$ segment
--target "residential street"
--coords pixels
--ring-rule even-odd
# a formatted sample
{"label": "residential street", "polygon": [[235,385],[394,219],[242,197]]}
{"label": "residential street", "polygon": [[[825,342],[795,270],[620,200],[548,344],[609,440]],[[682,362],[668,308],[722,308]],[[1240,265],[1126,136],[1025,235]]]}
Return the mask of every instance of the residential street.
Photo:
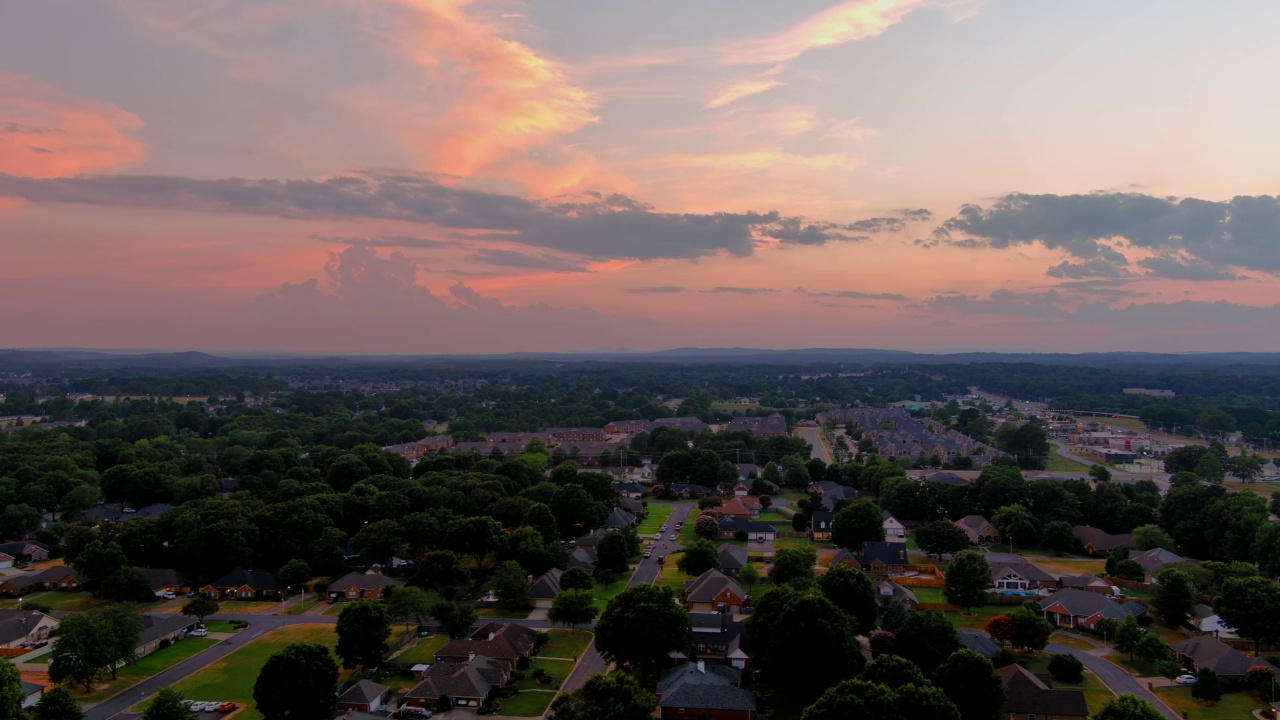
{"label": "residential street", "polygon": [[1046,649],[1050,652],[1058,654],[1069,654],[1075,656],[1109,688],[1118,695],[1129,693],[1149,702],[1170,720],[1183,720],[1180,716],[1162,702],[1140,682],[1120,667],[1094,654],[1104,652],[1106,648],[1099,648],[1092,651],[1080,651],[1050,642]]}

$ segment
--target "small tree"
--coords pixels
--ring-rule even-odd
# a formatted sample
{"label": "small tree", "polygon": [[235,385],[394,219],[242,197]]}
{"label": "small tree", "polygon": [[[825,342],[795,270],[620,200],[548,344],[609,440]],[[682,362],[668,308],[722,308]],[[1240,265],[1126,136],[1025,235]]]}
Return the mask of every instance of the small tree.
{"label": "small tree", "polygon": [[1084,665],[1076,656],[1065,654],[1053,654],[1050,659],[1048,666],[1049,673],[1056,681],[1074,684],[1079,684],[1083,682]]}
{"label": "small tree", "polygon": [[985,625],[984,628],[993,639],[1002,644],[1006,644],[1012,639],[1014,631],[1013,619],[1008,614],[1002,613],[989,619]]}
{"label": "small tree", "polygon": [[562,590],[556,594],[548,611],[548,618],[551,622],[568,626],[572,634],[576,629],[577,625],[589,623],[597,616],[599,611],[594,605],[594,597],[589,590],[572,589]]}
{"label": "small tree", "polygon": [[279,583],[286,588],[300,589],[313,578],[311,566],[304,560],[295,558],[287,562],[279,571],[276,576]]}
{"label": "small tree", "polygon": [[694,533],[699,537],[709,540],[715,540],[719,535],[719,523],[715,515],[711,513],[704,512],[695,520],[694,527]]}
{"label": "small tree", "polygon": [[1150,703],[1131,694],[1124,694],[1115,699],[1108,701],[1099,712],[1093,715],[1093,720],[1165,720],[1165,716]]}
{"label": "small tree", "polygon": [[1193,698],[1209,704],[1217,703],[1223,695],[1222,683],[1217,673],[1209,668],[1201,668],[1196,674],[1197,681],[1191,688],[1191,694]]}
{"label": "small tree", "polygon": [[46,690],[34,709],[35,720],[84,720],[85,714],[81,705],[74,697],[69,689],[63,685],[56,685]]}
{"label": "small tree", "polygon": [[588,678],[581,688],[573,692],[562,694],[555,699],[550,708],[557,720],[597,720],[604,718],[611,720],[649,720],[656,704],[652,691],[631,675],[623,672],[615,672],[607,675],[597,674]]}
{"label": "small tree", "polygon": [[499,601],[501,607],[512,609],[525,608],[529,606],[529,583],[525,573],[518,563],[511,559],[500,564],[494,571],[490,584]]}
{"label": "small tree", "polygon": [[189,720],[190,716],[189,710],[182,702],[183,698],[180,692],[171,686],[160,689],[146,707],[141,720]]}
{"label": "small tree", "polygon": [[450,637],[455,639],[463,637],[469,633],[471,625],[475,623],[477,618],[475,610],[470,604],[456,604],[451,602],[443,601],[433,606],[431,614],[441,626],[442,631]]}
{"label": "small tree", "polygon": [[1044,617],[1025,608],[1020,607],[1009,614],[1012,621],[1012,634],[1009,642],[1013,647],[1040,651],[1046,646],[1053,631],[1053,627]]}
{"label": "small tree", "polygon": [[368,599],[362,599],[344,606],[338,617],[336,626],[337,642],[335,650],[345,669],[352,669],[359,665],[367,668],[379,666],[388,649],[386,642],[391,632],[391,615],[384,603]]}
{"label": "small tree", "polygon": [[957,553],[969,547],[970,543],[967,535],[963,530],[952,523],[944,520],[938,520],[930,523],[915,531],[915,536],[918,546],[927,553],[940,559],[943,554]]}
{"label": "small tree", "polygon": [[709,570],[720,570],[720,561],[719,554],[715,546],[708,540],[699,538],[684,548],[684,551],[677,560],[677,568],[689,575],[696,577]]}
{"label": "small tree", "polygon": [[590,573],[584,569],[579,567],[571,567],[563,572],[560,578],[560,588],[563,590],[592,590],[593,586],[593,582]]}
{"label": "small tree", "polygon": [[403,623],[407,631],[413,623],[420,624],[426,621],[431,615],[431,600],[427,592],[420,588],[413,586],[396,587],[394,592],[387,601],[387,608],[393,618]]}
{"label": "small tree", "polygon": [[214,599],[200,595],[186,602],[181,609],[181,613],[187,616],[196,617],[198,622],[203,623],[205,617],[217,613],[221,605]]}
{"label": "small tree", "polygon": [[902,602],[895,599],[885,603],[881,612],[880,622],[880,626],[884,631],[894,632],[906,622],[910,614],[910,612]]}
{"label": "small tree", "polygon": [[879,630],[872,633],[869,638],[869,645],[873,658],[878,658],[888,656],[894,656],[896,643],[894,634],[890,631],[886,630]]}
{"label": "small tree", "polygon": [[1257,665],[1248,669],[1244,676],[1244,684],[1251,689],[1258,693],[1259,697],[1264,700],[1270,700],[1276,681],[1275,671],[1269,666]]}
{"label": "small tree", "polygon": [[1044,547],[1059,553],[1069,552],[1074,546],[1076,541],[1072,526],[1065,521],[1057,520],[1046,524],[1041,534],[1041,542]]}
{"label": "small tree", "polygon": [[986,596],[986,589],[991,580],[991,568],[984,556],[979,551],[970,550],[957,553],[947,573],[943,590],[943,594],[949,602],[964,607],[966,612],[970,614],[972,606],[984,603]]}
{"label": "small tree", "polygon": [[1126,616],[1117,626],[1115,632],[1115,645],[1116,649],[1126,654],[1131,661],[1136,653],[1139,645],[1145,635],[1137,621],[1133,616]]}
{"label": "small tree", "polygon": [[760,573],[754,563],[748,562],[738,573],[738,579],[745,589],[751,591],[760,582]]}
{"label": "small tree", "polygon": [[1140,563],[1133,559],[1126,558],[1118,561],[1114,564],[1114,569],[1113,576],[1132,581],[1141,581],[1146,574]]}

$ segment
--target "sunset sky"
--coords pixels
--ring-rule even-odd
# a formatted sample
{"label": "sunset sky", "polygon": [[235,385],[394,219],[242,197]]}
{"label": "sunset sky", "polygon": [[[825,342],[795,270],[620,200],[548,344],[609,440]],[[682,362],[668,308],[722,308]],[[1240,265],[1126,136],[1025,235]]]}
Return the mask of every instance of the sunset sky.
{"label": "sunset sky", "polygon": [[0,303],[0,346],[325,353],[445,353],[705,347],[1208,351],[1280,349],[1280,82],[1280,2],[1161,0],[644,0],[37,0],[0,0]]}

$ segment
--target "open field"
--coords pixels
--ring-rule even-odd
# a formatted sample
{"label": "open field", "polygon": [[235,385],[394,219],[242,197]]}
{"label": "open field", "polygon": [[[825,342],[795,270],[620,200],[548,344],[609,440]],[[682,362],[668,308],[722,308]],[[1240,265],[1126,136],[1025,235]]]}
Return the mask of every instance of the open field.
{"label": "open field", "polygon": [[626,589],[627,583],[625,579],[620,579],[607,586],[604,585],[598,581],[593,581],[593,590],[594,600],[593,605],[602,612],[610,601]]}
{"label": "open field", "polygon": [[76,692],[76,698],[85,703],[99,702],[117,694],[138,683],[204,650],[217,644],[217,640],[206,638],[185,638],[166,648],[160,649],[119,670],[115,681],[108,680],[95,686],[94,692],[87,695]]}
{"label": "open field", "polygon": [[538,656],[546,658],[579,658],[594,637],[592,633],[584,630],[571,631],[562,629],[552,629],[547,631],[550,639],[540,651]]}
{"label": "open field", "polygon": [[446,634],[437,634],[424,638],[420,638],[403,652],[394,658],[395,661],[411,664],[433,664],[435,660],[435,653],[451,640]]}
{"label": "open field", "polygon": [[1192,720],[1235,720],[1251,718],[1253,710],[1265,708],[1266,704],[1256,699],[1250,692],[1236,692],[1224,693],[1218,704],[1206,705],[1191,697],[1189,686],[1175,686],[1156,687],[1154,691],[1158,697],[1180,714]]}
{"label": "open field", "polygon": [[1236,480],[1225,480],[1222,485],[1230,492],[1241,493],[1251,493],[1257,495],[1265,500],[1269,500],[1273,492],[1280,490],[1280,484],[1267,482],[1251,482],[1247,483]]}
{"label": "open field", "polygon": [[528,690],[502,701],[502,714],[507,716],[524,717],[541,717],[546,711],[547,707],[557,694],[553,691],[547,690]]}
{"label": "open field", "polygon": [[292,643],[299,642],[317,643],[333,648],[336,644],[337,637],[331,624],[298,624],[284,627],[269,633],[179,682],[174,686],[185,698],[197,700],[212,700],[233,701],[247,707],[236,716],[241,720],[261,720],[262,716],[253,706],[252,689],[258,675],[270,656]]}
{"label": "open field", "polygon": [[1074,460],[1051,453],[1046,462],[1045,471],[1052,472],[1079,472],[1083,478],[1088,474],[1089,466]]}
{"label": "open field", "polygon": [[54,612],[71,612],[84,611],[102,607],[110,603],[104,600],[93,598],[89,592],[45,591],[32,594],[19,599],[7,599],[0,601],[0,609],[11,609],[19,607],[19,600],[24,607],[32,603],[36,603],[49,606]]}

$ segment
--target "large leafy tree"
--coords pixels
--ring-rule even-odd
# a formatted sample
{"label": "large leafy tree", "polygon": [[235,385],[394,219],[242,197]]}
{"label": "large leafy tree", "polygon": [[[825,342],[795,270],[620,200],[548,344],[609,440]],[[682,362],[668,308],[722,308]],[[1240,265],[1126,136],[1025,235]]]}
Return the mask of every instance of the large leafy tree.
{"label": "large leafy tree", "polygon": [[21,706],[26,694],[22,691],[22,680],[20,672],[15,664],[6,660],[0,660],[0,720],[20,720],[25,717]]}
{"label": "large leafy tree", "polygon": [[861,499],[853,502],[836,513],[832,526],[831,540],[839,548],[860,548],[864,541],[884,541],[884,522],[881,509],[874,501]]}
{"label": "large leafy tree", "polygon": [[874,628],[879,609],[875,587],[870,577],[860,570],[844,565],[837,565],[830,568],[818,581],[818,586],[824,595],[853,621],[855,630],[860,635],[865,635]]}
{"label": "large leafy tree", "polygon": [[594,605],[594,596],[590,591],[579,589],[560,590],[553,599],[547,615],[551,622],[568,626],[572,633],[577,626],[591,622],[600,611]]}
{"label": "large leafy tree", "polygon": [[97,611],[110,630],[109,637],[111,657],[109,668],[113,681],[117,676],[117,671],[120,666],[134,661],[137,657],[136,650],[140,643],[143,624],[135,606],[124,603],[117,603]]}
{"label": "large leafy tree", "polygon": [[895,687],[862,679],[847,679],[828,689],[811,705],[804,710],[801,716],[802,720],[846,720],[850,718],[873,718],[889,720],[913,720],[917,718],[929,718],[933,720],[962,720],[954,703],[940,690],[927,684],[907,684]]}
{"label": "large leafy tree", "polygon": [[49,667],[49,678],[56,683],[71,681],[82,685],[86,693],[92,692],[98,674],[116,659],[113,652],[114,628],[97,612],[73,613],[61,620]]}
{"label": "large leafy tree", "polygon": [[687,640],[687,614],[677,603],[670,588],[650,585],[637,585],[627,589],[609,601],[595,628],[597,650],[609,661],[638,668],[643,672],[652,673],[669,661],[669,653],[684,648]]}
{"label": "large leafy tree", "polygon": [[714,544],[704,539],[699,538],[686,546],[677,561],[677,568],[689,575],[696,577],[709,570],[720,570],[720,563],[719,554]]}
{"label": "large leafy tree", "polygon": [[529,604],[529,583],[524,570],[515,561],[509,560],[500,564],[495,568],[490,583],[491,587],[498,598],[499,604],[503,607],[511,609],[526,608]]}
{"label": "large leafy tree", "polygon": [[181,692],[172,687],[165,687],[160,689],[147,705],[142,716],[142,720],[189,720],[191,711],[183,704]]}
{"label": "large leafy tree", "polygon": [[35,720],[84,720],[85,716],[83,708],[66,686],[56,685],[44,692],[33,711]]}
{"label": "large leafy tree", "polygon": [[1039,524],[1035,517],[1023,506],[1018,504],[1001,507],[992,517],[992,524],[999,530],[1001,537],[1012,544],[1016,542],[1024,546],[1037,544],[1039,535]]}
{"label": "large leafy tree", "polygon": [[963,530],[952,523],[944,520],[940,520],[929,523],[915,531],[916,542],[920,548],[930,555],[940,558],[945,554],[957,553],[969,547],[970,543],[967,535]]}
{"label": "large leafy tree", "polygon": [[962,649],[952,654],[935,672],[935,683],[955,704],[963,720],[997,720],[1005,703],[1005,685],[989,660],[967,649]]}
{"label": "large leafy tree", "polygon": [[947,572],[943,592],[948,602],[962,606],[968,611],[974,606],[985,602],[987,588],[991,582],[991,568],[983,554],[976,550],[967,550],[956,554]]}
{"label": "large leafy tree", "polygon": [[407,630],[414,624],[421,624],[431,617],[432,605],[430,595],[420,588],[413,586],[396,587],[387,602],[387,608],[392,618],[404,624]]}
{"label": "large leafy tree", "polygon": [[188,616],[196,617],[199,622],[203,623],[205,617],[217,613],[221,605],[214,599],[200,595],[186,602],[181,609],[182,614]]}
{"label": "large leafy tree", "polygon": [[804,585],[812,582],[817,558],[816,551],[808,547],[795,547],[793,548],[782,548],[776,551],[773,562],[769,570],[769,579],[775,585],[791,584]]}
{"label": "large leafy tree", "polygon": [[557,720],[648,720],[652,715],[656,704],[653,693],[630,674],[616,672],[605,675],[601,674],[591,675],[579,690],[556,697],[550,708]]}
{"label": "large leafy tree", "polygon": [[335,650],[345,669],[352,669],[358,666],[375,667],[380,664],[388,649],[386,641],[391,633],[391,615],[385,603],[363,598],[345,605],[339,615],[335,630],[337,635],[337,645]]}
{"label": "large leafy tree", "polygon": [[[798,588],[789,584],[770,588],[758,599],[754,613],[746,620],[753,645],[753,660],[761,675],[774,687],[805,701],[815,698],[826,688],[845,678],[860,671],[865,663],[854,637],[856,630],[853,622],[815,587]],[[799,663],[794,660],[797,647],[807,648],[816,657],[823,657],[823,663]]]}
{"label": "large leafy tree", "polygon": [[1009,613],[1010,627],[1009,644],[1016,648],[1035,650],[1042,650],[1048,643],[1054,627],[1040,614],[1023,607],[1020,607]]}
{"label": "large leafy tree", "polygon": [[895,630],[895,643],[898,653],[915,664],[926,674],[931,674],[952,654],[962,647],[955,629],[943,614],[932,610],[918,610],[911,613],[905,622]]}
{"label": "large leafy tree", "polygon": [[467,603],[457,604],[451,602],[444,601],[434,604],[431,613],[432,617],[439,623],[443,632],[452,638],[460,638],[465,636],[469,633],[471,625],[476,622],[477,617],[474,607]]}
{"label": "large leafy tree", "polygon": [[627,539],[620,533],[614,532],[606,535],[600,541],[597,547],[596,572],[619,574],[625,573],[629,568],[629,562],[630,554]]}
{"label": "large leafy tree", "polygon": [[1255,653],[1262,643],[1280,641],[1280,587],[1273,582],[1259,577],[1228,579],[1215,599],[1214,608],[1225,624],[1236,629],[1240,635],[1255,641]]}
{"label": "large leafy tree", "polygon": [[327,646],[309,643],[293,643],[270,657],[260,672],[253,688],[253,697],[257,708],[267,720],[323,720],[332,716],[336,709],[336,689],[338,681],[338,667]]}
{"label": "large leafy tree", "polygon": [[1182,624],[1194,609],[1196,602],[1193,585],[1189,574],[1177,568],[1166,568],[1159,573],[1158,580],[1154,590],[1153,600],[1157,615],[1166,625],[1175,626]]}

